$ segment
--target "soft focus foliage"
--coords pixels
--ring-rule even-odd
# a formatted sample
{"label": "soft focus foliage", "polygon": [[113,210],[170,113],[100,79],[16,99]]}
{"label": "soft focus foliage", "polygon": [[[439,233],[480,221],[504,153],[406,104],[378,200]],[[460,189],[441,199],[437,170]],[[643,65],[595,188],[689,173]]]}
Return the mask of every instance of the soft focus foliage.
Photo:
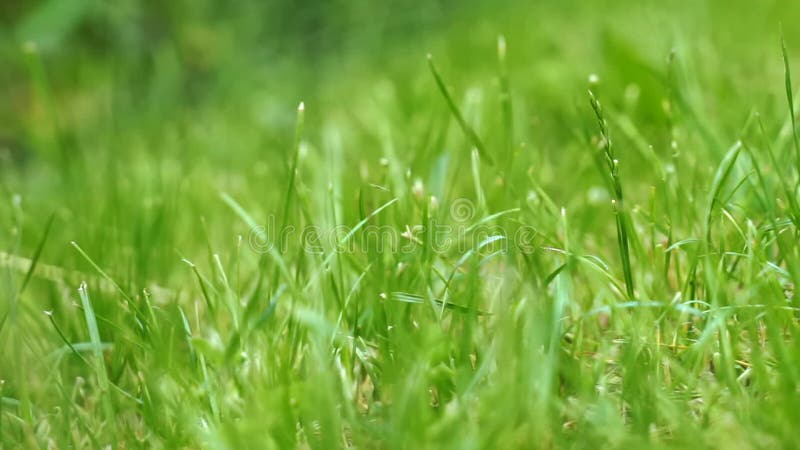
{"label": "soft focus foliage", "polygon": [[[48,0],[0,4],[0,395],[0,443],[8,448],[440,448],[691,447],[774,448],[796,446],[795,427],[800,419],[800,331],[796,287],[800,279],[800,148],[794,133],[797,96],[784,72],[800,73],[800,2],[712,0],[692,2],[616,1],[577,2],[375,1]],[[385,232],[403,248],[377,248],[373,231]],[[452,245],[434,246],[436,226],[444,227]],[[280,246],[268,246],[286,229],[294,230]]]}

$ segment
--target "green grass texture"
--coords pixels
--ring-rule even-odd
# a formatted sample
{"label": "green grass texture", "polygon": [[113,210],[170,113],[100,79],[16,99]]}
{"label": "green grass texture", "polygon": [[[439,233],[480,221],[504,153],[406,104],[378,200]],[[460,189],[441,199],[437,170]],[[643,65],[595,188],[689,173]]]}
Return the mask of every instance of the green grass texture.
{"label": "green grass texture", "polygon": [[786,0],[610,1],[412,1],[9,0],[0,7],[0,449],[336,449],[799,448],[800,407],[800,146],[797,127],[800,48],[800,3]]}

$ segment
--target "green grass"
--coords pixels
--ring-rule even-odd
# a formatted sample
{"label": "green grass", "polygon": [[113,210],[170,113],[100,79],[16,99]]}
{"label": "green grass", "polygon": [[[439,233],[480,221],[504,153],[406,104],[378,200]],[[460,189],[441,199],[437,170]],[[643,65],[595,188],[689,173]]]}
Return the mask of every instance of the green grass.
{"label": "green grass", "polygon": [[780,1],[707,0],[684,5],[653,2],[424,2],[216,2],[200,0],[157,3],[50,0],[0,6],[0,299],[0,448],[27,448],[794,448],[800,412],[800,245],[800,148],[797,135],[797,67],[800,62],[800,6]]}

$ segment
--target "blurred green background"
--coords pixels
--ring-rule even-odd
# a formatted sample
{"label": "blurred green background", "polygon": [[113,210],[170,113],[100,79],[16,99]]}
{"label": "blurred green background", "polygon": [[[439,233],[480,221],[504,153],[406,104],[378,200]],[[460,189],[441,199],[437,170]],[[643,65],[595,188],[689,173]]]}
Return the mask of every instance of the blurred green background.
{"label": "blurred green background", "polygon": [[[702,135],[723,147],[729,145],[753,108],[768,118],[782,118],[783,88],[779,33],[781,21],[791,55],[800,49],[800,29],[794,26],[800,5],[789,1],[668,1],[449,2],[371,1],[312,2],[308,1],[129,1],[53,0],[45,1],[5,1],[0,8],[0,96],[0,151],[3,190],[23,195],[27,210],[36,218],[60,209],[64,220],[117,224],[121,219],[99,205],[86,205],[87,190],[137,189],[142,195],[131,198],[123,194],[111,205],[145,213],[165,201],[198,215],[218,190],[241,193],[268,210],[276,207],[277,196],[266,187],[287,175],[284,165],[292,134],[296,103],[306,101],[309,141],[319,143],[327,127],[343,134],[343,167],[375,166],[384,152],[378,148],[388,126],[403,163],[427,169],[426,149],[436,144],[432,131],[446,112],[425,64],[425,54],[432,53],[455,93],[475,112],[492,102],[497,89],[496,36],[505,35],[518,140],[533,151],[522,153],[519,165],[543,168],[544,186],[559,190],[548,177],[574,165],[576,134],[592,120],[586,105],[587,78],[596,73],[602,84],[596,88],[605,102],[636,118],[636,124],[659,154],[668,155],[669,135],[663,102],[670,94],[670,54],[674,52],[689,102],[704,128]],[[488,141],[499,142],[495,114],[473,113]],[[158,237],[169,241],[185,239],[167,232]],[[75,227],[76,239],[81,237],[86,227]],[[110,175],[121,183],[108,183]]]}

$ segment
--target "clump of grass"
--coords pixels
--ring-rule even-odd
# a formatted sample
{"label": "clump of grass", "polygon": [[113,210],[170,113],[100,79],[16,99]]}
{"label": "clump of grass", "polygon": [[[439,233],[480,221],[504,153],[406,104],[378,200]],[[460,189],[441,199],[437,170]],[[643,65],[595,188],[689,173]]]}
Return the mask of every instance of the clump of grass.
{"label": "clump of grass", "polygon": [[[798,205],[795,178],[800,159],[791,76],[792,35],[781,40],[783,58],[763,59],[776,46],[773,5],[750,4],[746,9],[710,0],[708,8],[725,8],[729,15],[699,14],[694,5],[642,11],[629,0],[607,5],[464,3],[451,12],[429,5],[412,10],[394,2],[342,3],[335,8],[298,8],[285,2],[231,2],[223,13],[208,0],[162,8],[136,3],[120,13],[55,0],[9,10],[15,36],[31,41],[25,53],[18,43],[0,44],[5,64],[0,89],[11,94],[0,108],[0,294],[0,385],[0,447],[49,448],[690,448],[703,447],[794,448],[800,372]],[[580,83],[588,66],[603,74],[603,86],[593,81],[588,114]],[[745,14],[752,24],[749,37],[707,31],[732,29]],[[448,60],[448,69],[418,57],[427,47]],[[161,18],[155,32],[126,16]],[[771,102],[775,90],[786,96],[791,117]],[[594,148],[590,159],[580,132],[589,129]],[[597,214],[611,203],[614,223]],[[800,11],[786,4],[787,22]],[[29,151],[24,161],[6,157]]]}

